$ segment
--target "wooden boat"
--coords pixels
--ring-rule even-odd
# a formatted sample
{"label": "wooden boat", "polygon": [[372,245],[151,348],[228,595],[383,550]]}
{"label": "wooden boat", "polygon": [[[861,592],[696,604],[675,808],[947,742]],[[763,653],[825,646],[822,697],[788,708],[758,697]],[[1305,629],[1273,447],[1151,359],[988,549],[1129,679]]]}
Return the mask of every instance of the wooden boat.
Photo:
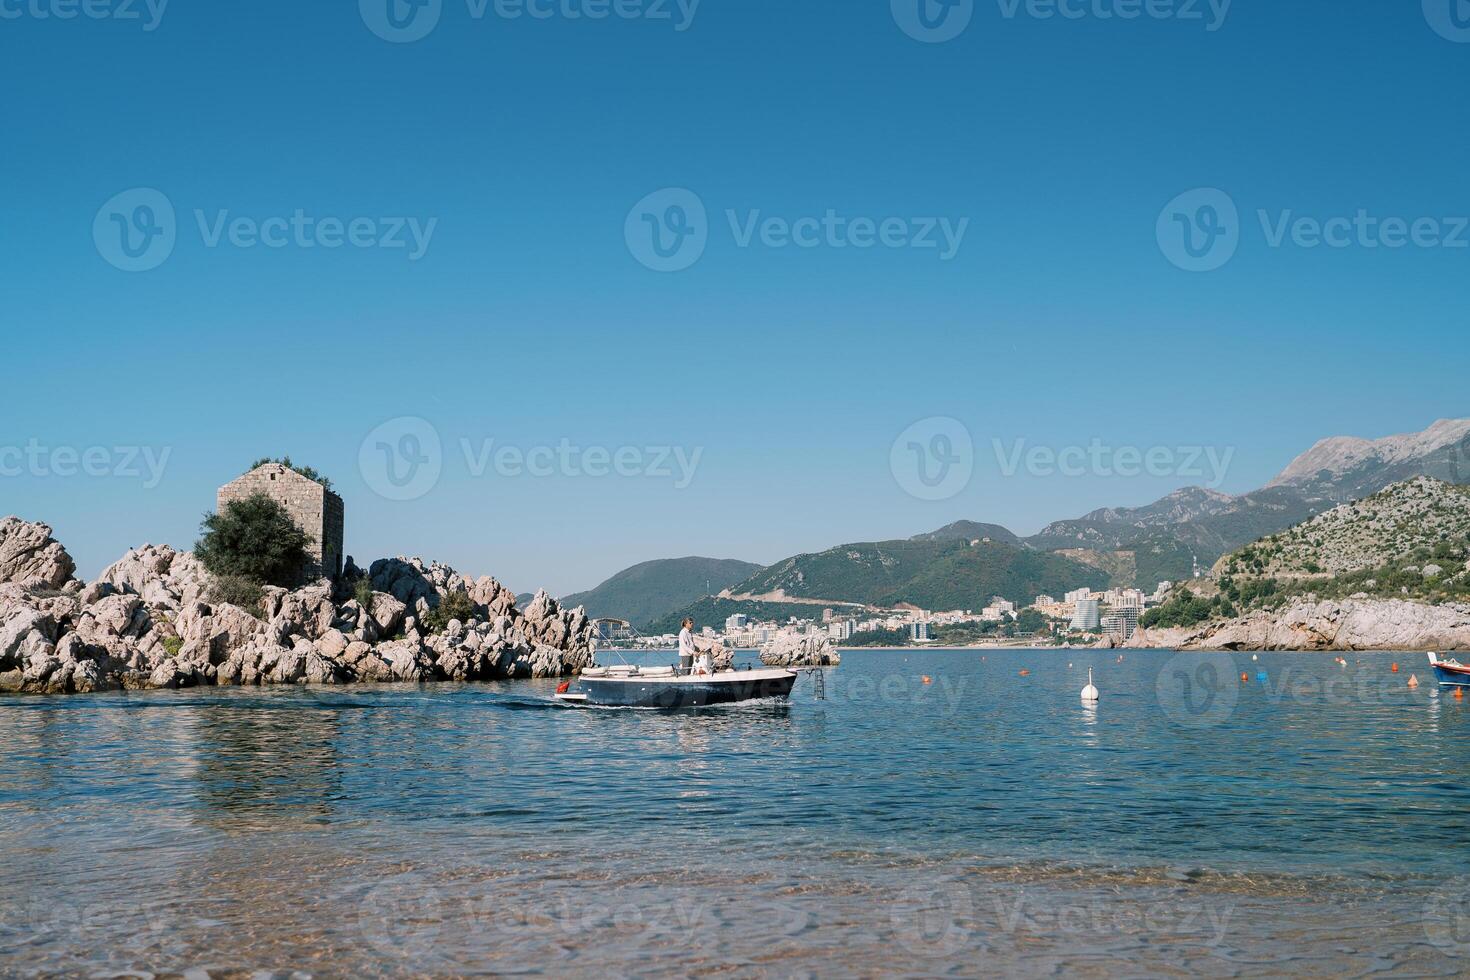
{"label": "wooden boat", "polygon": [[1436,653],[1430,652],[1428,656],[1440,686],[1445,687],[1470,687],[1470,667],[1462,664],[1455,658],[1441,659]]}
{"label": "wooden boat", "polygon": [[584,670],[575,683],[564,683],[555,695],[558,700],[571,705],[676,709],[742,702],[761,699],[789,697],[798,675],[795,671],[777,668],[723,671],[712,674],[685,673],[673,667],[643,667],[625,665],[609,667],[592,667]]}

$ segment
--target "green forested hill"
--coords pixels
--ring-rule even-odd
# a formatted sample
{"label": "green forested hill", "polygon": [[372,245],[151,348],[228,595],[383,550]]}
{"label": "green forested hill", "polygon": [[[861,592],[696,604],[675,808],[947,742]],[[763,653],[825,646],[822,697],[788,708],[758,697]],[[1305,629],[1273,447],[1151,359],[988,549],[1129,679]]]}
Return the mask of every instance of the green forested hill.
{"label": "green forested hill", "polygon": [[564,607],[585,606],[589,616],[596,618],[615,618],[627,620],[639,628],[684,606],[702,596],[720,591],[760,570],[760,565],[737,560],[690,557],[644,562],[619,572],[592,590],[567,596],[560,600]]}
{"label": "green forested hill", "polygon": [[788,596],[891,606],[904,601],[929,609],[978,608],[997,595],[1023,606],[1043,592],[1055,595],[1084,586],[1100,588],[1107,584],[1107,575],[1099,569],[1065,557],[994,541],[971,544],[967,539],[952,538],[935,540],[901,540],[843,545],[818,553],[795,556],[767,568],[732,588],[735,595],[763,595],[781,590]]}

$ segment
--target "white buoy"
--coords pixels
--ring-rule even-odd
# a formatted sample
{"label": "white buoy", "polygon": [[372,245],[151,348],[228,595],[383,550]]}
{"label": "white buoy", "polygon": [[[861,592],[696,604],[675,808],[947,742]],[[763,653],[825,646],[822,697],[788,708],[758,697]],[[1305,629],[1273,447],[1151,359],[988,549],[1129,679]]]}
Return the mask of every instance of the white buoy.
{"label": "white buoy", "polygon": [[1081,694],[1081,700],[1086,703],[1096,703],[1099,699],[1099,690],[1093,685],[1092,678],[1092,668],[1089,668],[1089,677],[1087,686],[1082,689]]}
{"label": "white buoy", "polygon": [[1253,654],[1251,659],[1253,660],[1251,661],[1258,661],[1259,657],[1255,654]]}

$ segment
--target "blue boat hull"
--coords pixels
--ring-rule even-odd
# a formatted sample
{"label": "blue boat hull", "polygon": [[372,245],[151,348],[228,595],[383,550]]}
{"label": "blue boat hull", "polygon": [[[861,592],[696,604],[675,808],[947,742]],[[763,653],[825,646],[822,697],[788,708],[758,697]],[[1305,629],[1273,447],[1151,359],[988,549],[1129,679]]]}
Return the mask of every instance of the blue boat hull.
{"label": "blue boat hull", "polygon": [[797,675],[783,672],[781,676],[769,676],[771,672],[760,672],[763,676],[740,678],[738,674],[726,675],[705,682],[662,678],[607,679],[582,678],[579,683],[587,705],[667,709],[671,710],[773,698],[787,698],[792,691]]}
{"label": "blue boat hull", "polygon": [[1433,669],[1440,686],[1449,687],[1465,687],[1470,688],[1470,674],[1463,673],[1435,664]]}

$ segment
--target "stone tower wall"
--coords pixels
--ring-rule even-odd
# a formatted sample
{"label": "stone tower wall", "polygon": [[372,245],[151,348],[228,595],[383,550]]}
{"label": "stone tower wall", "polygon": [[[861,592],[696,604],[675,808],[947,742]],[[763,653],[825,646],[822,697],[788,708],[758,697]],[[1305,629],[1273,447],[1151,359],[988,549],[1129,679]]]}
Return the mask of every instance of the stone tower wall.
{"label": "stone tower wall", "polygon": [[307,550],[312,559],[303,571],[303,580],[340,576],[343,566],[345,511],[343,498],[281,464],[265,464],[218,489],[217,506],[221,511],[231,500],[242,500],[258,493],[266,495],[281,505],[289,515],[312,539]]}

